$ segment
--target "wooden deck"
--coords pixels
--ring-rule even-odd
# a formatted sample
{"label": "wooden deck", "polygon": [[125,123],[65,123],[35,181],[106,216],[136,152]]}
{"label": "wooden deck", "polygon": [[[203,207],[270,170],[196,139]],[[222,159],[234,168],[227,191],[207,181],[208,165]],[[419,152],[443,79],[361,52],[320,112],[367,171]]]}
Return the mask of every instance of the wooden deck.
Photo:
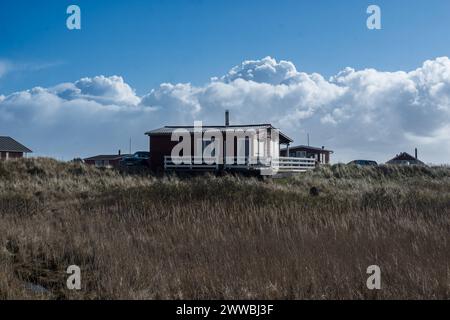
{"label": "wooden deck", "polygon": [[276,159],[266,158],[261,158],[235,157],[223,164],[218,164],[218,159],[214,158],[188,157],[179,157],[173,158],[170,156],[164,156],[164,167],[166,171],[200,171],[239,170],[256,170],[262,172],[271,172],[275,173],[280,172],[303,172],[314,169],[316,165],[315,159],[306,158],[284,157],[280,157]]}

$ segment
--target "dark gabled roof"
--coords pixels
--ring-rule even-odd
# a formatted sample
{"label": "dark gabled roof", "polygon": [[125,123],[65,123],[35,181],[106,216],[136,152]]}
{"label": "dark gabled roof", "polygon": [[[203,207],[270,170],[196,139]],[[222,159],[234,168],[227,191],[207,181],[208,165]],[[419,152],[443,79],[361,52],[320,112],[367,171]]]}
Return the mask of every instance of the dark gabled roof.
{"label": "dark gabled roof", "polygon": [[[289,147],[289,150],[292,151],[296,149],[307,150],[322,152],[329,153],[333,153],[333,151],[332,150],[324,149],[318,147],[314,147],[303,145],[296,145],[298,146],[293,146]],[[287,148],[284,148],[279,151],[287,151]]]}
{"label": "dark gabled roof", "polygon": [[401,153],[392,159],[390,160],[410,161],[415,160],[417,160],[416,158],[409,154],[405,152],[403,152]]}
{"label": "dark gabled roof", "polygon": [[96,161],[107,160],[111,161],[112,160],[117,160],[131,155],[125,154],[120,155],[116,154],[117,155],[99,155],[83,159],[85,160],[83,161]]}
{"label": "dark gabled roof", "polygon": [[405,152],[402,152],[392,159],[387,162],[388,164],[391,163],[409,162],[413,164],[424,164],[423,162],[417,159],[413,156]]}
{"label": "dark gabled roof", "polygon": [[31,153],[32,151],[18,142],[12,138],[7,136],[0,136],[0,151],[5,152],[16,152]]}
{"label": "dark gabled roof", "polygon": [[[240,129],[244,130],[253,129],[276,129],[270,124],[250,124],[245,125],[230,125],[226,126],[222,125],[216,126],[202,126],[202,131],[206,131],[208,129],[217,129],[222,131],[226,131],[228,129]],[[194,132],[194,126],[164,126],[164,127],[149,131],[144,134],[151,136],[152,135],[170,135],[177,129],[185,129],[190,132]],[[287,142],[292,142],[293,140],[286,135],[279,131],[278,131],[281,138],[282,138]]]}

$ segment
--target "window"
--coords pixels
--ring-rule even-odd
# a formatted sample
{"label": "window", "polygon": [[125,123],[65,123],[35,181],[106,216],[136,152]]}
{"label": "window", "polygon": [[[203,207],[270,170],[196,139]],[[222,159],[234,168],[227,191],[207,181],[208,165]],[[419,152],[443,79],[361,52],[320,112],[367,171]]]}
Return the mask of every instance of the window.
{"label": "window", "polygon": [[258,141],[257,156],[258,157],[264,157],[265,155],[265,141]]}
{"label": "window", "polygon": [[[212,140],[202,140],[202,153],[204,154],[206,148],[215,140],[214,137],[210,139]],[[216,151],[214,147],[210,147],[212,148],[210,156],[209,154],[205,155],[207,157],[215,157],[216,153]]]}
{"label": "window", "polygon": [[301,158],[306,158],[306,151],[297,151],[296,153],[296,157]]}
{"label": "window", "polygon": [[245,156],[248,158],[250,155],[250,142],[249,137],[246,137],[245,140]]}
{"label": "window", "polygon": [[270,153],[271,157],[279,157],[279,150],[280,146],[279,145],[279,141],[277,140],[272,140],[271,143],[271,148]]}
{"label": "window", "polygon": [[104,167],[108,167],[110,163],[109,164],[109,160],[95,160],[95,167],[102,168]]}
{"label": "window", "polygon": [[250,155],[250,144],[249,137],[244,137],[246,138],[238,138],[237,141],[237,154],[238,164],[246,164]]}

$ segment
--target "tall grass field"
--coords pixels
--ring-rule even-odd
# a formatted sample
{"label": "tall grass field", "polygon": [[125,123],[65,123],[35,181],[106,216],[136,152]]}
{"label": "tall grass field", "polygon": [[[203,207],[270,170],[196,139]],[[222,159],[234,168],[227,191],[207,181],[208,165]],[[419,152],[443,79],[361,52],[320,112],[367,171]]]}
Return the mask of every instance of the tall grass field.
{"label": "tall grass field", "polygon": [[[0,299],[450,299],[450,167],[406,167],[384,166],[363,168],[341,165],[325,167],[290,178],[265,180],[238,176],[156,177],[149,175],[128,175],[113,171],[100,170],[80,164],[58,162],[50,159],[24,159],[0,162]],[[81,268],[81,290],[68,290],[66,268],[74,264]],[[369,290],[367,286],[367,267],[378,265],[381,271],[381,290]]]}

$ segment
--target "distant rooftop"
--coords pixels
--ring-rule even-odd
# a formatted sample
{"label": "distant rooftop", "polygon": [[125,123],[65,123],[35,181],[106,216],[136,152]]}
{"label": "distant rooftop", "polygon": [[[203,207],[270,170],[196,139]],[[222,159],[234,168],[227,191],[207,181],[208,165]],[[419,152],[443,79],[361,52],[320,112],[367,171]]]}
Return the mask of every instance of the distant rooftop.
{"label": "distant rooftop", "polygon": [[8,136],[0,136],[0,151],[3,152],[16,152],[31,153],[32,151],[23,145],[12,138]]}
{"label": "distant rooftop", "polygon": [[[332,150],[320,148],[319,147],[315,147],[304,145],[299,145],[295,146],[290,146],[289,149],[291,151],[297,149],[307,150],[316,151],[332,153],[334,153]],[[279,151],[286,151],[287,149],[288,148],[283,148]]]}
{"label": "distant rooftop", "polygon": [[127,154],[116,154],[114,155],[99,155],[83,159],[86,161],[93,161],[108,160],[108,161],[120,159],[124,157],[131,156]]}
{"label": "distant rooftop", "polygon": [[405,152],[402,152],[392,159],[387,162],[389,164],[404,163],[408,162],[412,164],[418,164],[423,165],[424,163],[418,159],[411,155]]}

